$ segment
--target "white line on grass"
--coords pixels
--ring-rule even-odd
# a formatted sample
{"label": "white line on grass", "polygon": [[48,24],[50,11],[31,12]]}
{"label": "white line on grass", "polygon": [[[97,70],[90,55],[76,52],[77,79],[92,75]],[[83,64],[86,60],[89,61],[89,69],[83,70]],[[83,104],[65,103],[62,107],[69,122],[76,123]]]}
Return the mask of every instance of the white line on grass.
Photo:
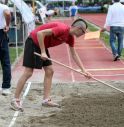
{"label": "white line on grass", "polygon": [[[15,111],[14,115],[8,127],[12,127],[15,123],[17,117],[19,113],[19,111]],[[29,91],[31,85],[31,81],[30,83],[29,81],[26,89],[23,95],[22,100],[22,104]]]}

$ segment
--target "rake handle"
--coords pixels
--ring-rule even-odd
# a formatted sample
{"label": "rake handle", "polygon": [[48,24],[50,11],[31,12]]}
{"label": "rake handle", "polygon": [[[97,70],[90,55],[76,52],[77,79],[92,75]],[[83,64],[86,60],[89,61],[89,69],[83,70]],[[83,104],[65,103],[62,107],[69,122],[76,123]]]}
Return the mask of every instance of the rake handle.
{"label": "rake handle", "polygon": [[[80,73],[82,75],[86,76],[86,74],[82,72],[76,70],[72,68],[71,67],[57,61],[50,58],[46,58],[49,60],[50,60],[55,63],[65,67],[69,69],[74,71],[75,72]],[[101,83],[114,89],[120,92],[124,93],[124,91],[111,85],[100,80],[95,78],[96,77],[91,76],[93,77],[90,77],[96,81],[100,82]],[[38,53],[34,52],[34,54],[40,57],[42,56]]]}
{"label": "rake handle", "polygon": [[[55,63],[63,66],[74,71],[79,73],[83,75],[87,75],[86,74],[78,71],[64,64],[50,58],[46,58],[49,60],[50,60]],[[38,53],[34,52],[34,54],[41,57],[42,56]]]}

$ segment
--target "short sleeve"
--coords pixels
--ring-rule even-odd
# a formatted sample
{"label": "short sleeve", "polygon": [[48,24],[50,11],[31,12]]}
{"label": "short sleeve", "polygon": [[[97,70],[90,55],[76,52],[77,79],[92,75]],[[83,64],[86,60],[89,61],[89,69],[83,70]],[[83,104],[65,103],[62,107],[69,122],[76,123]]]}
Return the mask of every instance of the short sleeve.
{"label": "short sleeve", "polygon": [[62,26],[59,26],[52,28],[53,34],[55,37],[58,37],[64,34],[67,30],[67,29],[60,27]]}
{"label": "short sleeve", "polygon": [[69,44],[70,47],[74,47],[74,37],[70,35],[68,41],[65,43]]}
{"label": "short sleeve", "polygon": [[4,12],[4,10],[10,10],[8,6],[6,5],[5,5],[2,7]]}

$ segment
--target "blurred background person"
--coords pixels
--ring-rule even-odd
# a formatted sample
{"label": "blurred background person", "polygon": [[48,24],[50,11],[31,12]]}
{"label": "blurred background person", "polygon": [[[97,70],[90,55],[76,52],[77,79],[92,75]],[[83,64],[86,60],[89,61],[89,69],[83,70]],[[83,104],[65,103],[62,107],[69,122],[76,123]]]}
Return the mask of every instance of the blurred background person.
{"label": "blurred background person", "polygon": [[11,66],[10,62],[9,49],[9,45],[8,47],[9,40],[7,34],[7,33],[9,30],[9,28],[11,20],[11,13],[8,6],[4,4],[8,3],[7,2],[7,0],[0,0],[0,60],[2,68],[3,75],[2,90],[1,88],[2,92],[2,95],[8,95],[12,92],[10,91],[11,83]]}
{"label": "blurred background person", "polygon": [[124,5],[124,0],[120,0],[120,3]]}
{"label": "blurred background person", "polygon": [[[113,60],[116,61],[120,59],[123,47],[123,39],[124,35],[123,37],[124,31],[124,7],[120,2],[120,0],[113,0],[114,3],[110,6],[109,7],[107,15],[106,20],[104,27],[101,31],[105,31],[107,27],[110,27],[110,38],[109,40],[112,51],[113,56]],[[117,46],[116,43],[116,39],[117,41]]]}
{"label": "blurred background person", "polygon": [[76,16],[77,16],[78,8],[76,4],[75,6],[75,2],[72,2],[72,4],[69,8],[69,14],[73,21],[74,21]]}
{"label": "blurred background person", "polygon": [[47,22],[50,21],[51,21],[51,17],[59,15],[59,10],[60,9],[56,8],[53,10],[47,10],[45,14],[46,14]]}

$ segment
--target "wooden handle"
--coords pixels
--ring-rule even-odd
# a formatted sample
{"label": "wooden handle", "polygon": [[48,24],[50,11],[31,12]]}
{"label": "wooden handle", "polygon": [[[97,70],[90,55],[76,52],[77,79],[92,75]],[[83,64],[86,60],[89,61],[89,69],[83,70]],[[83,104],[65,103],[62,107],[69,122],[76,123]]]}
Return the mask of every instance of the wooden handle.
{"label": "wooden handle", "polygon": [[[86,76],[86,74],[82,72],[78,71],[75,69],[71,68],[71,67],[57,61],[50,58],[46,58],[49,60],[50,60],[55,63],[67,68],[74,71],[75,72],[80,73],[82,75]],[[91,78],[94,79],[94,80],[99,82],[103,84],[116,90],[120,92],[124,93],[124,91],[111,85],[100,80],[95,78],[95,77],[92,76]],[[34,54],[40,57],[42,56],[38,53],[34,52]]]}

